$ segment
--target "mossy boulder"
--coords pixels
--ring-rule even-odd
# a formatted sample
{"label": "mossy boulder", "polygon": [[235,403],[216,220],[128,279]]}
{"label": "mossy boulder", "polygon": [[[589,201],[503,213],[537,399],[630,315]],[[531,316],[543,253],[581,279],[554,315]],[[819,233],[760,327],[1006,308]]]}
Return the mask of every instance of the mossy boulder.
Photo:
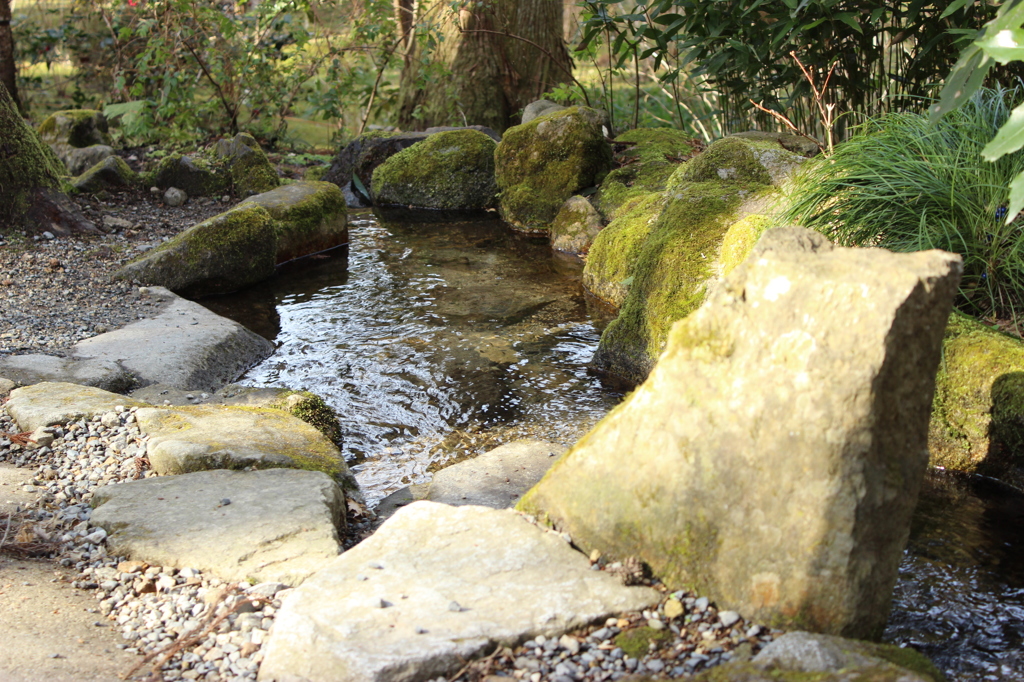
{"label": "mossy boulder", "polygon": [[932,464],[950,469],[993,476],[1019,486],[1024,485],[1024,343],[962,314],[953,314],[947,325],[943,348],[943,358],[937,374],[929,443]]}
{"label": "mossy boulder", "polygon": [[[369,194],[374,170],[391,156],[427,138],[429,134],[425,132],[397,133],[385,131],[370,131],[358,137],[339,150],[333,159],[330,167],[324,175],[323,180],[336,184],[342,189],[349,207],[365,207],[373,204]],[[361,188],[355,185],[353,178],[358,178]]]}
{"label": "mossy boulder", "polygon": [[84,110],[68,110],[57,112],[51,115],[40,125],[38,132],[40,139],[44,144],[53,145],[66,145],[76,148],[83,148],[92,145],[109,145],[108,124],[105,116],[100,111]]}
{"label": "mossy boulder", "polygon": [[107,145],[97,144],[82,148],[68,147],[66,146],[62,149],[55,148],[55,150],[71,176],[79,176],[105,159],[115,154],[113,148]]}
{"label": "mossy boulder", "polygon": [[263,407],[198,405],[167,408],[143,408],[136,413],[141,433],[148,436],[147,455],[155,472],[162,474],[179,474],[213,469],[278,468],[291,468],[321,471],[329,475],[348,493],[358,493],[358,484],[337,447],[316,428],[280,409]]}
{"label": "mossy boulder", "polygon": [[528,232],[546,232],[566,200],[585,189],[599,184],[612,168],[611,146],[606,142],[603,127],[604,113],[584,107],[574,107],[541,116],[528,123],[508,129],[495,150],[495,169],[497,184],[500,191],[499,208],[502,218],[515,229]]}
{"label": "mossy boulder", "polygon": [[277,238],[275,222],[267,210],[258,205],[243,204],[196,225],[146,253],[117,272],[115,278],[136,281],[142,284],[163,286],[182,295],[193,297],[232,292],[267,278],[274,274],[277,252]]}
{"label": "mossy boulder", "polygon": [[230,140],[220,140],[215,147],[218,158],[225,166],[235,193],[244,196],[267,192],[277,187],[280,183],[279,176],[254,137],[246,133],[240,133]]}
{"label": "mossy boulder", "polygon": [[139,184],[139,176],[128,165],[123,159],[117,156],[108,156],[79,176],[71,180],[71,184],[77,191],[85,193],[94,193],[104,190],[120,190],[129,188]]}
{"label": "mossy boulder", "polygon": [[497,145],[489,136],[476,130],[467,129],[436,133],[417,143],[391,156],[373,171],[371,188],[375,204],[381,206],[402,206],[420,208],[455,210],[489,208],[495,205],[497,190],[494,175],[494,151]]}
{"label": "mossy boulder", "polygon": [[624,204],[616,217],[595,238],[587,257],[583,275],[583,284],[585,289],[599,299],[618,309],[622,306],[634,280],[633,272],[643,245],[658,219],[666,203],[666,197],[662,193],[648,192],[633,197]]}
{"label": "mossy boulder", "polygon": [[549,234],[552,248],[556,251],[579,256],[586,254],[589,250],[595,238],[603,228],[601,216],[586,198],[579,196],[575,196],[567,200],[556,216],[551,226]]}
{"label": "mossy boulder", "polygon": [[637,128],[618,135],[613,142],[626,148],[614,154],[616,162],[621,164],[638,163],[644,164],[656,161],[678,164],[688,160],[702,149],[703,145],[690,134],[684,131],[670,128]]}
{"label": "mossy boulder", "polygon": [[721,277],[729,274],[748,257],[763,234],[771,227],[775,226],[776,221],[771,217],[762,213],[755,213],[744,217],[732,224],[723,237],[718,260]]}
{"label": "mossy boulder", "polygon": [[[618,317],[605,329],[594,358],[594,365],[637,384],[645,379],[664,346],[673,323],[695,311],[704,302],[709,286],[721,273],[719,258],[725,236],[732,224],[761,208],[761,195],[770,191],[766,186],[720,181],[688,183],[669,195],[658,217],[637,248],[637,238],[643,231],[643,224],[635,225],[620,254],[614,254],[604,268],[614,275],[625,274],[628,290]],[[590,270],[593,279],[596,267]]]}
{"label": "mossy boulder", "polygon": [[339,187],[332,183],[303,181],[281,186],[243,201],[241,205],[256,205],[262,207],[274,218],[277,237],[277,264],[348,243],[347,212],[345,198]]}
{"label": "mossy boulder", "polygon": [[812,231],[790,228],[766,232],[753,256],[733,272],[698,311],[673,325],[666,348],[648,379],[567,452],[517,506],[567,534],[586,554],[596,549],[611,562],[636,556],[670,589],[689,589],[754,622],[860,638],[877,638],[885,626],[914,508],[927,465],[926,442],[935,371],[940,359],[943,328],[957,289],[961,267],[959,256],[933,251],[897,255],[880,249],[841,249]]}
{"label": "mossy boulder", "polygon": [[154,170],[149,184],[164,189],[173,187],[183,191],[190,197],[201,196],[212,196],[220,194],[227,190],[230,185],[229,177],[208,154],[200,153],[185,155],[175,153],[162,158]]}
{"label": "mossy boulder", "polygon": [[706,150],[678,168],[667,183],[670,188],[689,182],[702,182],[718,180],[781,186],[806,159],[784,148],[775,141],[737,137],[727,137],[710,144]]}

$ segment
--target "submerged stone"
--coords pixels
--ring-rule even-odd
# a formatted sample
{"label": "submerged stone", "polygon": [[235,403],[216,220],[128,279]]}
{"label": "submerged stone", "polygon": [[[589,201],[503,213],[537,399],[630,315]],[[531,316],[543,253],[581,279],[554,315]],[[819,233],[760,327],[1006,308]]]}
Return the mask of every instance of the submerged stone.
{"label": "submerged stone", "polygon": [[602,112],[584,107],[575,107],[538,117],[528,123],[507,129],[495,152],[495,168],[497,184],[500,191],[499,208],[502,218],[515,229],[531,232],[547,230],[565,201],[582,190],[599,184],[611,168],[611,149],[606,141],[603,126],[606,117]]}
{"label": "submerged stone", "polygon": [[382,206],[404,206],[418,208],[457,210],[487,209],[494,205],[497,192],[494,176],[494,152],[496,144],[488,135],[476,130],[454,130],[436,133],[390,157],[372,172],[372,192],[375,204]]}
{"label": "submerged stone", "polygon": [[927,427],[944,327],[959,280],[960,257],[937,251],[898,255],[877,249],[836,249],[815,232],[794,229],[768,231],[746,263],[735,270],[697,312],[673,326],[666,350],[645,382],[564,456],[518,506],[570,533],[576,545],[612,558],[640,557],[668,586],[690,589],[751,620],[854,637],[876,637],[886,622],[898,568],[927,460]]}

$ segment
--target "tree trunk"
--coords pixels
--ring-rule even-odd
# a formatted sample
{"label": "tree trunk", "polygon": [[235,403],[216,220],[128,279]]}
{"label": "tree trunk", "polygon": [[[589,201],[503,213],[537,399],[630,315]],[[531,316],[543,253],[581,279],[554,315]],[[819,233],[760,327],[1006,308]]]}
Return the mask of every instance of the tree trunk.
{"label": "tree trunk", "polygon": [[18,94],[16,77],[17,73],[16,67],[13,34],[11,25],[12,15],[10,0],[0,0],[0,81],[7,89],[20,114],[24,112],[23,107]]}
{"label": "tree trunk", "polygon": [[[558,83],[569,81],[572,65],[563,38],[563,0],[486,0],[469,4],[455,15],[443,0],[418,2],[417,23],[431,22],[443,39],[432,55],[424,56],[419,50],[425,36],[421,33],[410,45],[402,75],[400,125],[407,129],[443,125],[486,125],[500,132],[514,123],[521,109]],[[433,67],[446,66],[451,75],[439,75]]]}
{"label": "tree trunk", "polygon": [[63,169],[60,161],[49,147],[43,144],[19,113],[6,87],[0,83],[0,231],[9,228],[23,229],[31,233],[51,232],[57,235],[100,232],[93,223],[85,219],[64,192],[62,186]]}

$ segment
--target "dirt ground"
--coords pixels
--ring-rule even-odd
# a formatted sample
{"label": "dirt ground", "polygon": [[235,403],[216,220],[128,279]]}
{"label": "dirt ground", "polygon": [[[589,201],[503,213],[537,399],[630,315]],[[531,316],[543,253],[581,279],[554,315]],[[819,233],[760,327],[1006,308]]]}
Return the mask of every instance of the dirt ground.
{"label": "dirt ground", "polygon": [[[119,649],[117,645],[124,642],[113,625],[96,611],[97,604],[91,592],[74,589],[70,582],[76,578],[75,572],[61,567],[49,559],[18,559],[0,554],[0,682],[115,682],[140,659]],[[21,491],[21,486],[30,481],[34,470],[0,462],[0,512],[14,511],[17,506],[30,504],[36,495]]]}

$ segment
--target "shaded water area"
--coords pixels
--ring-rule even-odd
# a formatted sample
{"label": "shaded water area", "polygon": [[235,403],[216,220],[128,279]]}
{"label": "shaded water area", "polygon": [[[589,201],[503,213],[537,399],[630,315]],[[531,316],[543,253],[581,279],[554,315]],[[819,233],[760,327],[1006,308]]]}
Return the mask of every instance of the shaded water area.
{"label": "shaded water area", "polygon": [[[437,223],[382,221],[365,214],[352,220],[350,249],[296,263],[271,281],[237,295],[202,302],[214,311],[237,320],[276,343],[275,355],[248,373],[241,383],[309,389],[321,395],[338,411],[346,439],[344,452],[372,503],[402,485],[429,480],[429,470],[450,460],[481,453],[509,440],[530,436],[571,445],[623,397],[586,370],[608,314],[588,304],[579,285],[580,266],[553,256],[547,245],[512,235],[499,221]],[[955,680],[1024,680],[1024,496],[993,484],[933,472],[927,479],[900,574],[886,640],[922,650]]]}

